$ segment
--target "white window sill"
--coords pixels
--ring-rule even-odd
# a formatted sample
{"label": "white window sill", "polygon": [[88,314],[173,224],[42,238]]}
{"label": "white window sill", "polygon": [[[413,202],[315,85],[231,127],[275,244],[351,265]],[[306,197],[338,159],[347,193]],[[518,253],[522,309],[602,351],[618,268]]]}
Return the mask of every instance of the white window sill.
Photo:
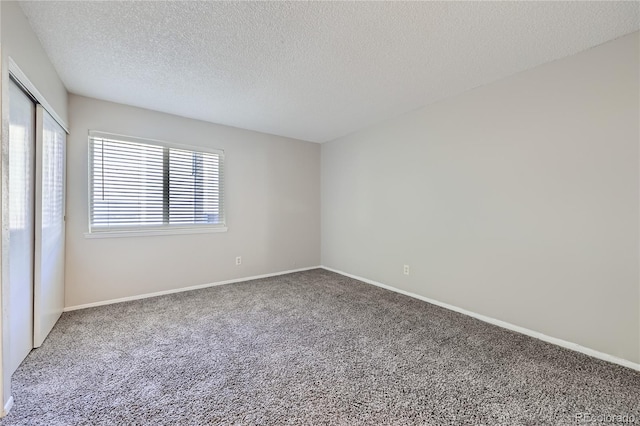
{"label": "white window sill", "polygon": [[226,232],[228,227],[194,227],[192,228],[177,228],[165,229],[143,230],[132,230],[104,231],[88,232],[84,233],[84,237],[88,239],[110,238],[129,237],[165,236],[168,235],[194,234],[211,233]]}

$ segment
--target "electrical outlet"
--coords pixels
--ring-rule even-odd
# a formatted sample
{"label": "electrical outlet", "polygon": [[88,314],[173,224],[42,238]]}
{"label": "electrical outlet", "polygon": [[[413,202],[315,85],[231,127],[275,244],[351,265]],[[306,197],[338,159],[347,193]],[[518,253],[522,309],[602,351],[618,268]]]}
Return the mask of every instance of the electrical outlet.
{"label": "electrical outlet", "polygon": [[410,273],[409,265],[404,265],[403,271],[404,273],[404,275],[409,275]]}
{"label": "electrical outlet", "polygon": [[241,265],[242,261],[242,260],[241,256],[237,256],[235,260],[235,264],[237,265]]}

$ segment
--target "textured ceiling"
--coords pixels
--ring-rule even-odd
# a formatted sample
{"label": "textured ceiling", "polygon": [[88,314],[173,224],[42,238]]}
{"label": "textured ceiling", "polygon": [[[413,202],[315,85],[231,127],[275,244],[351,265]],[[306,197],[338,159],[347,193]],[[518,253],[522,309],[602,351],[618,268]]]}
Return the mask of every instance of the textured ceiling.
{"label": "textured ceiling", "polygon": [[243,128],[317,142],[332,140],[370,124],[552,60],[578,52],[639,29],[640,2],[222,2],[45,2],[20,2],[23,9],[69,92]]}

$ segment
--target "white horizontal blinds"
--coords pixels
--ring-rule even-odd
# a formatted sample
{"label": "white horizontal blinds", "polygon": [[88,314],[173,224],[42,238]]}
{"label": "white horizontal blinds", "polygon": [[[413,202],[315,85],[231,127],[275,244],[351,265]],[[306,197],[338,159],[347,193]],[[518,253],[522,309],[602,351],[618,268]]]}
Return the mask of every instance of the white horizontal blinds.
{"label": "white horizontal blinds", "polygon": [[90,136],[90,164],[91,168],[90,221],[92,231],[163,228],[180,226],[187,227],[206,225],[224,225],[222,197],[222,169],[223,157],[221,152],[206,152],[174,147],[155,141],[147,141],[131,138],[106,137],[97,132]]}
{"label": "white horizontal blinds", "polygon": [[221,159],[220,155],[215,153],[197,152],[179,149],[169,148],[169,224],[216,224],[224,222],[222,211]]}
{"label": "white horizontal blinds", "polygon": [[91,228],[116,228],[136,226],[163,225],[163,147],[139,143],[105,139],[91,139],[91,146],[93,173],[91,216]]}

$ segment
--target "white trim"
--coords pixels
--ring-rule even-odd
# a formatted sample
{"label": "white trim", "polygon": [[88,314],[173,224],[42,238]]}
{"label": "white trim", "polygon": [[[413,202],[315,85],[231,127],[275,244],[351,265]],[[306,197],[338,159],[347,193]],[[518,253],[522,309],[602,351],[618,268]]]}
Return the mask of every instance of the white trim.
{"label": "white trim", "polygon": [[320,268],[329,271],[398,293],[436,305],[477,319],[490,324],[494,325],[532,337],[561,347],[582,353],[595,358],[640,371],[640,364],[602,352],[582,346],[578,344],[561,339],[553,337],[519,326],[497,319],[480,314],[452,305],[423,296],[403,290],[362,277],[324,266]]}
{"label": "white trim", "polygon": [[0,417],[1,418],[7,415],[13,406],[14,404],[14,400],[13,396],[10,396],[7,402],[4,406],[4,409],[1,416]]}
{"label": "white trim", "polygon": [[8,69],[10,75],[14,77],[24,89],[28,91],[30,95],[34,97],[60,126],[62,127],[67,134],[69,134],[69,129],[67,123],[60,117],[42,94],[38,90],[16,63],[13,58],[9,57],[9,65]]}
{"label": "white trim", "polygon": [[220,226],[215,227],[205,226],[200,227],[181,228],[177,227],[173,228],[169,227],[165,229],[147,230],[117,231],[97,231],[84,233],[84,237],[87,239],[92,239],[124,237],[138,237],[155,236],[170,235],[191,234],[210,233],[227,232],[228,228]]}
{"label": "white trim", "polygon": [[94,307],[148,298],[206,288],[223,285],[247,281],[271,277],[321,268],[321,266],[313,266],[296,269],[240,278],[216,282],[192,286],[138,295],[121,298],[89,303],[85,304],[66,307],[64,308],[64,312],[66,312]]}

